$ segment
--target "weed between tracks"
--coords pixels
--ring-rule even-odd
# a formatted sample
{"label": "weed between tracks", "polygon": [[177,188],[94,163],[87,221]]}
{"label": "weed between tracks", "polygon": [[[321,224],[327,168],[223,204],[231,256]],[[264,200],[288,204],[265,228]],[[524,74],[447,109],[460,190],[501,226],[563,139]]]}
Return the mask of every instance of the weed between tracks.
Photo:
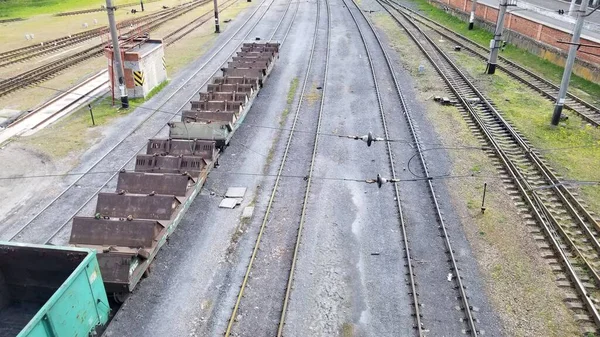
{"label": "weed between tracks", "polygon": [[[534,148],[539,149],[544,158],[548,160],[550,165],[562,176],[567,179],[590,181],[600,181],[600,171],[596,168],[600,160],[600,129],[588,125],[575,114],[568,110],[564,113],[569,116],[568,120],[561,123],[559,127],[553,129],[548,123],[553,110],[553,104],[523,84],[519,83],[500,71],[492,77],[484,74],[485,64],[467,54],[459,52],[450,52],[463,68],[476,79],[477,83],[505,116],[531,143]],[[600,187],[596,185],[582,185],[580,189],[591,210],[600,215]]]}
{"label": "weed between tracks", "polygon": [[[475,27],[473,30],[469,31],[465,22],[428,3],[427,0],[411,0],[417,4],[424,15],[460,34],[469,38],[482,45],[487,46],[493,34],[481,28]],[[506,58],[531,70],[545,78],[555,83],[560,83],[563,71],[563,67],[556,65],[525,50],[509,44],[500,54]],[[600,85],[573,74],[570,84],[570,91],[583,99],[600,106]]]}
{"label": "weed between tracks", "polygon": [[[564,304],[561,291],[556,285],[552,272],[540,256],[532,238],[500,180],[486,180],[482,178],[471,178],[467,180],[450,180],[446,181],[453,205],[460,217],[462,225],[478,263],[487,295],[500,317],[505,333],[510,336],[566,336],[578,335],[578,329],[571,313]],[[390,46],[399,56],[400,64],[411,73],[417,94],[416,99],[422,104],[442,143],[448,147],[481,145],[471,133],[465,121],[456,108],[438,105],[432,101],[433,95],[445,95],[445,86],[423,55],[416,52],[417,47],[386,13],[371,14],[375,23],[389,38]],[[452,176],[476,172],[484,176],[498,175],[490,159],[480,151],[449,151],[452,162]],[[488,183],[486,203],[487,210],[482,215],[480,208],[484,182]],[[425,65],[425,74],[418,74],[419,64]]]}

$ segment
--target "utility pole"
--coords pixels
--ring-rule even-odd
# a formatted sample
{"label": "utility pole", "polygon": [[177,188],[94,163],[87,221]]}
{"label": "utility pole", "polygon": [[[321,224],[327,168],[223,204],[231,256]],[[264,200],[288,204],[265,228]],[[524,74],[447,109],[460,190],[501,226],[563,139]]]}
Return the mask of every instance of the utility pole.
{"label": "utility pole", "polygon": [[488,63],[486,69],[486,74],[494,74],[495,72],[499,50],[503,46],[502,36],[504,24],[504,19],[507,8],[510,0],[500,0],[499,13],[498,17],[495,31],[493,39],[490,42],[490,55]]}
{"label": "utility pole", "polygon": [[215,26],[215,33],[220,33],[219,21],[218,12],[218,5],[217,0],[214,0],[214,8]]}
{"label": "utility pole", "polygon": [[579,49],[579,45],[581,33],[583,27],[586,14],[587,4],[587,0],[582,0],[578,13],[577,19],[570,45],[567,59],[558,96],[553,113],[551,124],[557,126],[560,120],[561,114],[564,106],[566,95],[572,72],[573,65],[576,57],[577,50]]}
{"label": "utility pole", "polygon": [[113,55],[115,62],[113,68],[117,68],[120,95],[122,108],[128,108],[129,106],[127,90],[125,86],[125,82],[123,66],[119,45],[118,34],[115,20],[114,16],[114,12],[116,9],[112,4],[112,0],[106,0],[106,7],[108,15],[109,25],[113,48]]}
{"label": "utility pole", "polygon": [[473,29],[475,17],[476,10],[477,4],[477,0],[473,0],[470,14],[468,29],[471,30]]}
{"label": "utility pole", "polygon": [[143,13],[144,9],[144,5],[143,0],[140,0],[141,10]]}
{"label": "utility pole", "polygon": [[571,0],[570,7],[569,5],[568,15],[571,16],[576,16],[575,8],[576,2],[576,0]]}

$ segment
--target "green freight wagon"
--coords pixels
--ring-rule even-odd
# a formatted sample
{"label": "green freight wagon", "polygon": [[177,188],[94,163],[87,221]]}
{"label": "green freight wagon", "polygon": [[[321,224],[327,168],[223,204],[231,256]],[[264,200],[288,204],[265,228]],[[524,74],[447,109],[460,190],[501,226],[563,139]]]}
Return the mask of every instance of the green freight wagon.
{"label": "green freight wagon", "polygon": [[86,337],[99,326],[106,324],[110,309],[95,252],[87,249],[0,242],[0,337]]}

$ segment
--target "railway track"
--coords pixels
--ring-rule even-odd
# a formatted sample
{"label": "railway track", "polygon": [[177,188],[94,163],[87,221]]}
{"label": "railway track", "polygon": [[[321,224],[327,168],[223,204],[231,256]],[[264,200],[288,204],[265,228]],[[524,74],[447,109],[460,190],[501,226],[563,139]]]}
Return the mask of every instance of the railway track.
{"label": "railway track", "polygon": [[[57,60],[25,72],[0,82],[0,97],[25,87],[41,82],[49,78],[63,70],[80,63],[91,58],[99,56],[103,54],[104,43],[100,43],[77,53],[61,58]],[[192,6],[181,9],[162,17],[156,21],[152,21],[144,24],[138,28],[147,31],[152,31],[168,21],[184,14],[193,8],[209,3],[210,1],[206,0],[201,2],[197,2]],[[192,31],[190,29],[186,34]]]}
{"label": "railway track", "polygon": [[[258,5],[245,21],[195,72],[191,74],[165,99],[163,103],[151,111],[138,126],[131,130],[76,178],[64,189],[34,215],[10,234],[2,236],[2,240],[49,244],[55,244],[55,240],[68,229],[69,222],[94,199],[118,174],[122,170],[135,159],[138,153],[146,147],[146,139],[155,137],[167,128],[166,123],[175,118],[189,103],[197,95],[198,91],[188,96],[176,97],[195,77],[209,66],[214,69],[204,82],[198,86],[199,90],[204,87],[213,76],[228,62],[231,57],[244,42],[270,8],[274,1],[271,1],[266,9]],[[174,109],[172,114],[163,113],[162,109],[173,101],[186,102]],[[165,115],[165,120],[160,120],[159,127],[152,126],[149,120],[158,113]],[[219,61],[224,56],[220,53],[227,47],[228,52],[224,61]],[[244,29],[248,30],[240,36],[238,34]],[[255,18],[262,8],[262,13]]]}
{"label": "railway track", "polygon": [[[416,151],[424,177],[431,177],[423,151],[410,110],[408,107],[389,57],[377,33],[372,24],[354,0],[344,0],[345,4],[350,1],[360,14],[366,23],[370,32],[373,36],[377,46],[384,58],[386,72],[381,71],[381,65],[373,60],[372,53],[365,38],[365,33],[361,28],[356,16],[350,9],[351,4],[346,6],[350,12],[360,33],[366,51],[366,55],[369,62],[372,77],[385,138],[390,139],[391,131],[386,120],[386,114],[390,114],[395,108],[384,103],[382,99],[383,94],[380,85],[385,87],[385,83],[392,83]],[[453,281],[455,282],[459,306],[464,316],[461,320],[465,326],[463,332],[471,336],[478,336],[480,331],[476,324],[477,320],[465,286],[444,218],[441,211],[439,201],[432,180],[427,180],[427,189],[432,201],[430,206],[436,217],[444,244]],[[419,336],[425,336],[429,330],[422,318],[421,303],[418,296],[419,290],[417,284],[414,263],[410,248],[409,236],[403,210],[398,184],[393,184],[399,223],[402,235],[404,251],[408,270],[408,282],[412,299],[413,316],[415,320],[415,328]],[[395,165],[394,152],[390,142],[386,140],[386,148],[392,179],[399,179]],[[389,77],[388,81],[380,83],[385,76]]]}
{"label": "railway track", "polygon": [[[0,53],[0,58],[3,60],[0,64],[0,68],[16,63],[28,61],[34,58],[61,50],[69,46],[75,45],[109,33],[107,27],[100,27],[94,29],[51,40],[28,46],[15,49]],[[123,29],[135,25],[152,21],[159,20],[170,14],[186,9],[190,5],[186,4],[181,7],[179,6],[163,11],[150,14],[139,18],[125,20],[117,24],[118,29]],[[200,1],[203,5],[207,1]]]}
{"label": "railway track", "polygon": [[[201,15],[200,17],[185,25],[168,34],[163,38],[168,46],[176,42],[202,25],[212,18],[213,11],[209,11]],[[224,2],[219,5],[219,11],[222,11],[230,7],[238,1],[236,0],[229,0]]]}
{"label": "railway track", "polygon": [[[171,45],[179,40],[188,34],[192,32],[203,24],[210,20],[212,12],[207,12],[197,19],[193,21],[189,24],[182,27],[170,33],[164,38],[167,46]],[[12,123],[8,125],[9,128],[35,115],[35,113],[57,100],[59,98],[69,93],[65,92],[60,95],[47,102],[33,110],[29,113],[20,117]],[[221,11],[226,9],[230,7],[238,1],[236,0],[230,0],[219,5]],[[90,78],[82,83],[78,84],[75,88],[80,87],[90,80]],[[60,114],[59,110],[56,114]],[[106,82],[107,85],[110,82]],[[191,27],[188,25],[192,24]],[[50,118],[54,116],[50,116]]]}
{"label": "railway track", "polygon": [[299,98],[281,161],[279,165],[263,219],[250,257],[249,262],[225,331],[225,337],[234,334],[234,326],[237,321],[238,313],[244,297],[257,255],[262,243],[263,236],[267,235],[266,230],[268,221],[272,221],[272,211],[282,180],[282,174],[289,173],[288,160],[293,147],[301,146],[306,147],[306,143],[292,145],[299,119],[303,114],[299,113],[309,104],[306,98],[310,89],[310,83],[317,77],[323,79],[323,92],[320,98],[313,142],[310,152],[310,162],[306,171],[305,193],[301,203],[300,220],[295,233],[296,238],[294,246],[291,264],[285,288],[285,293],[278,321],[277,336],[282,336],[284,327],[287,308],[289,302],[294,274],[306,213],[306,208],[312,182],[312,175],[317,152],[318,138],[322,117],[329,59],[330,35],[330,13],[328,0],[325,0],[327,17],[326,56],[323,67],[323,74],[311,74],[314,69],[315,53],[317,46],[319,27],[322,19],[321,2],[317,3],[317,12],[313,34],[313,39],[308,61],[308,65],[303,80]]}
{"label": "railway track", "polygon": [[497,156],[502,164],[502,172],[510,177],[512,194],[521,196],[526,209],[539,229],[536,239],[543,253],[555,273],[558,285],[566,290],[568,306],[572,309],[585,332],[596,332],[600,324],[599,308],[600,292],[600,278],[598,274],[600,266],[600,245],[598,241],[600,230],[598,222],[578,199],[576,194],[566,187],[535,149],[506,121],[493,103],[483,95],[451,59],[427,36],[407,13],[388,0],[377,0],[381,5],[408,34],[426,56],[459,102],[459,109],[470,125],[471,129],[477,129],[485,137],[487,144],[491,146],[490,154]]}
{"label": "railway track", "polygon": [[[497,67],[513,78],[529,87],[554,103],[558,94],[559,86],[545,79],[531,71],[499,55]],[[489,49],[473,41],[414,11],[400,4],[396,3],[394,4],[406,12],[411,14],[413,20],[448,40],[460,45],[471,54],[481,59],[487,61],[489,54]],[[567,93],[566,102],[566,106],[587,122],[595,126],[600,126],[600,109],[592,104],[582,99],[571,93]]]}

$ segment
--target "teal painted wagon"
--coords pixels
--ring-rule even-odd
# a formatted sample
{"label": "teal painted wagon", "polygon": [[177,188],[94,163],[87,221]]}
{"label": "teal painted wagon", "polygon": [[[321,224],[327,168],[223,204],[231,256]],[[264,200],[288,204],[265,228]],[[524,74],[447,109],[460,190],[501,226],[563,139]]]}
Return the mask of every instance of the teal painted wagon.
{"label": "teal painted wagon", "polygon": [[107,323],[110,309],[95,252],[87,249],[0,242],[0,337],[86,337],[98,327]]}

